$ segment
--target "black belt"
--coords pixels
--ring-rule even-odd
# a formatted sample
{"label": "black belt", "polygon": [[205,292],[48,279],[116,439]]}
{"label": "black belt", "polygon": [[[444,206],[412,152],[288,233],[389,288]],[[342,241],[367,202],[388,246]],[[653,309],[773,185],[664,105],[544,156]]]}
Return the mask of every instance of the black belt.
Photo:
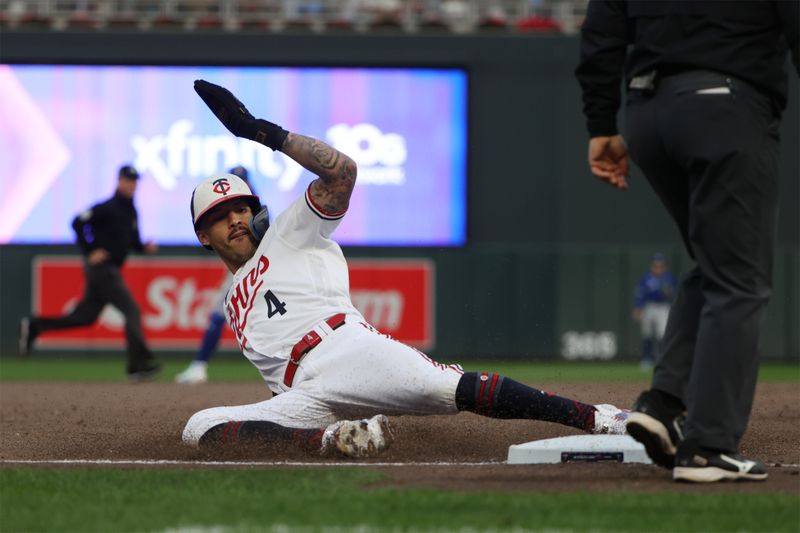
{"label": "black belt", "polygon": [[655,69],[634,77],[628,82],[628,88],[632,90],[637,90],[645,92],[654,92],[662,80],[669,79],[675,81],[683,79],[688,80],[706,80],[710,83],[720,83],[721,85],[732,89],[734,80],[740,81],[732,76],[715,71],[702,69],[678,70],[671,68],[663,68],[659,69]]}

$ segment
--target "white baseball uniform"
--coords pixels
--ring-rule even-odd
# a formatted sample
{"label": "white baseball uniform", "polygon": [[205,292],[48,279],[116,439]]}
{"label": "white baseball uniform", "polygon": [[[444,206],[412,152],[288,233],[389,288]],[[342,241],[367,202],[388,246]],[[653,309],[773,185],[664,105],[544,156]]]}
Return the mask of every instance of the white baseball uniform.
{"label": "white baseball uniform", "polygon": [[[329,238],[345,213],[327,213],[313,203],[309,187],[304,195],[277,217],[259,244],[253,257],[235,273],[225,303],[225,314],[243,353],[260,371],[267,385],[276,395],[271,399],[251,405],[212,408],[198,412],[188,421],[183,433],[184,442],[196,445],[203,434],[214,426],[232,421],[268,421],[295,428],[322,428],[338,420],[372,417],[376,414],[397,415],[451,414],[456,412],[455,391],[463,372],[459,366],[438,364],[419,351],[380,333],[367,323],[350,301],[348,267],[340,246]],[[323,339],[301,359],[291,386],[284,385],[284,377],[293,347],[312,330]],[[347,315],[341,328],[332,329],[325,320],[339,313]]]}
{"label": "white baseball uniform", "polygon": [[661,302],[648,302],[643,307],[641,313],[641,334],[644,339],[655,339],[659,340],[663,338],[670,310],[670,304]]}

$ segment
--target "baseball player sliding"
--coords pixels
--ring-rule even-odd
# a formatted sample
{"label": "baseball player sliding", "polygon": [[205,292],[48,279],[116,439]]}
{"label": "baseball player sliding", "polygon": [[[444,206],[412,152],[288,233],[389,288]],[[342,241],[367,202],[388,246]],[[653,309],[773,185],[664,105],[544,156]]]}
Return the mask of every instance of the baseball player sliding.
{"label": "baseball player sliding", "polygon": [[258,369],[274,395],[271,399],[249,405],[210,408],[192,415],[185,427],[182,440],[189,445],[236,445],[240,443],[287,441],[321,454],[368,457],[387,449],[393,438],[386,415],[454,414],[465,410],[496,418],[545,420],[578,428],[590,433],[624,434],[627,413],[609,405],[591,405],[539,391],[496,373],[464,372],[459,365],[438,364],[422,353],[383,334],[368,324],[350,301],[347,263],[339,246],[330,237],[346,213],[358,171],[353,160],[320,140],[289,132],[268,121],[254,118],[229,90],[199,79],[194,89],[230,132],[284,153],[318,176],[300,197],[271,223],[260,211],[261,202],[241,179],[229,173],[212,177],[195,187],[190,204],[196,235],[203,246],[214,251],[233,274],[233,284],[225,299],[225,315],[243,353]]}

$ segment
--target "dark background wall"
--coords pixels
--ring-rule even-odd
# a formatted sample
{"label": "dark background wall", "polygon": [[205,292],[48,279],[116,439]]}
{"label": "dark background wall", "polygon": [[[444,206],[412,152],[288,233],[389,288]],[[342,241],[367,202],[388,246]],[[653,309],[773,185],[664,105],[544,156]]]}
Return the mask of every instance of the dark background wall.
{"label": "dark background wall", "polygon": [[[666,252],[675,271],[685,270],[689,263],[678,242],[678,236],[652,192],[635,168],[629,192],[617,192],[591,177],[586,166],[587,137],[584,132],[579,89],[572,75],[578,52],[577,37],[500,35],[455,36],[270,34],[248,33],[141,33],[9,32],[0,33],[0,62],[9,63],[393,66],[457,66],[469,72],[469,245],[459,249],[348,249],[350,257],[419,256],[434,258],[437,268],[437,356],[555,356],[559,351],[564,331],[616,331],[621,356],[634,356],[639,339],[629,318],[632,287],[654,250]],[[780,246],[776,268],[776,289],[770,313],[765,351],[769,357],[797,357],[800,350],[799,214],[800,186],[800,118],[796,79],[792,77],[790,101],[782,125]],[[29,309],[29,262],[32,255],[72,249],[0,247],[0,353],[13,350],[14,323]],[[192,96],[191,87],[177,88]]]}

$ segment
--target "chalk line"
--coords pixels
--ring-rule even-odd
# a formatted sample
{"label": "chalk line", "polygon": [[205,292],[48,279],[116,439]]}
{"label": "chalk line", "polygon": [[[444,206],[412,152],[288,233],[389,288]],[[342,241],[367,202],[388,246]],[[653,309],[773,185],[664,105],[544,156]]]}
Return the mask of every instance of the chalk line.
{"label": "chalk line", "polygon": [[402,466],[490,466],[505,465],[505,462],[344,462],[263,461],[203,461],[128,459],[35,459],[31,460],[19,459],[0,459],[0,464],[49,465],[101,465],[124,466],[262,466],[277,466],[304,467],[321,466],[325,467],[338,466],[371,467]]}
{"label": "chalk line", "polygon": [[[270,461],[206,461],[131,459],[0,459],[0,465],[93,465],[128,466],[174,466],[251,467],[273,467],[277,466],[288,467],[367,467],[438,466],[461,467],[486,466],[528,466],[526,465],[510,465],[505,461],[470,462],[348,462]],[[795,468],[800,468],[800,464],[787,464],[767,463],[768,467]]]}

